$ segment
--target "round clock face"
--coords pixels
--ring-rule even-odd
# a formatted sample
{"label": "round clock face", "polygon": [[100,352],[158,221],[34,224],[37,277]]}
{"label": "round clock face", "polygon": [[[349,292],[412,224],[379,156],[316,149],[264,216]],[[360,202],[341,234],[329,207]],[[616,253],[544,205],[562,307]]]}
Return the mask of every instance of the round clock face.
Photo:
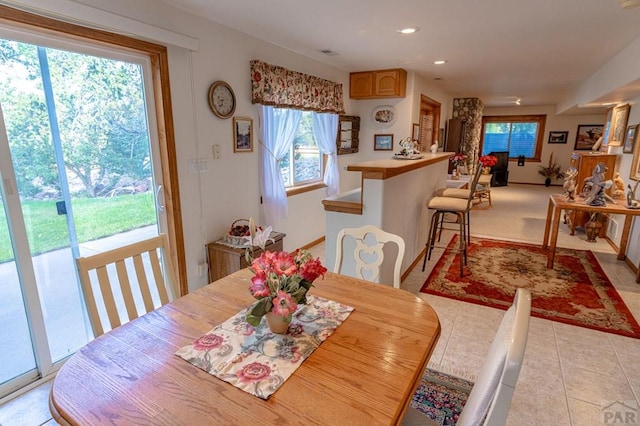
{"label": "round clock face", "polygon": [[211,86],[209,90],[209,105],[215,115],[221,118],[230,118],[234,113],[236,105],[234,92],[228,84],[222,81],[216,81]]}

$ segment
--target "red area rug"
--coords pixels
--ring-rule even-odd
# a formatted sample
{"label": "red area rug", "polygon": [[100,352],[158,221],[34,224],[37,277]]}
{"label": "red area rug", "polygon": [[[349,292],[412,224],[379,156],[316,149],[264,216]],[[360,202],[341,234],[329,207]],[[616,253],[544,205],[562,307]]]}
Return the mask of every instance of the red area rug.
{"label": "red area rug", "polygon": [[[539,246],[495,240],[473,238],[468,249],[468,264],[464,269],[464,278],[459,276],[459,254],[448,249],[439,260],[423,286],[421,292],[507,310],[512,303],[515,290],[520,287],[529,289],[532,294],[532,315],[556,321],[636,338],[640,338],[640,326],[609,280],[591,251],[557,248],[554,269],[546,269],[547,252]],[[457,234],[450,243],[450,247],[457,242]]]}

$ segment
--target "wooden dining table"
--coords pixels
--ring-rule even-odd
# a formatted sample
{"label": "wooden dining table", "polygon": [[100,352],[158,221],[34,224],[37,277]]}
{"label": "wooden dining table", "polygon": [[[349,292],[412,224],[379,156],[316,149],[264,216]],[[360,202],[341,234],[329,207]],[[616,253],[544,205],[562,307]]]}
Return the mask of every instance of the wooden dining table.
{"label": "wooden dining table", "polygon": [[58,373],[52,386],[49,403],[54,419],[62,424],[98,425],[102,424],[119,425],[306,424],[400,424],[440,334],[440,323],[433,308],[417,296],[406,291],[333,273],[315,281],[310,293],[356,308],[330,337],[319,346],[268,400],[263,400],[213,376],[175,355],[176,351],[234,315],[254,301],[249,292],[251,272],[244,269],[210,284],[98,337],[69,358]]}

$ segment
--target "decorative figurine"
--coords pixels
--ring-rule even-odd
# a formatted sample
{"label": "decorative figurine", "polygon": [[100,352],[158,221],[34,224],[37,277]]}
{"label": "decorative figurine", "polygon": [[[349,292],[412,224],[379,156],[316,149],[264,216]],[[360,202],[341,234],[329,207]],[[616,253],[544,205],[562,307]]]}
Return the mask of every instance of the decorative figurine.
{"label": "decorative figurine", "polygon": [[625,183],[619,172],[616,172],[613,181],[615,188],[613,192],[613,198],[617,200],[620,200],[625,198],[624,189],[624,185]]}
{"label": "decorative figurine", "polygon": [[636,183],[633,188],[633,190],[630,184],[628,184],[627,201],[627,207],[630,208],[637,209],[635,208],[640,208],[640,201],[638,201],[635,197],[635,193],[639,182],[636,182]]}
{"label": "decorative figurine", "polygon": [[574,168],[569,168],[564,174],[564,178],[565,180],[563,186],[564,194],[567,198],[567,201],[571,202],[575,201],[576,186],[575,179],[578,173],[578,170]]}
{"label": "decorative figurine", "polygon": [[613,183],[611,180],[606,180],[604,179],[607,168],[604,163],[600,162],[595,167],[592,176],[585,179],[583,189],[583,195],[585,198],[585,203],[592,206],[606,206],[606,201],[615,202],[614,200],[605,193],[605,190],[611,187]]}

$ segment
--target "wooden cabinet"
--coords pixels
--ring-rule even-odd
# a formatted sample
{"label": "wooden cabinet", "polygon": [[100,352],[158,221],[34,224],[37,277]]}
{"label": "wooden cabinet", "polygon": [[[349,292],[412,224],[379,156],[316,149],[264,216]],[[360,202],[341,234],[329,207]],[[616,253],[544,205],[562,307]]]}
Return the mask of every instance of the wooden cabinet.
{"label": "wooden cabinet", "polygon": [[360,117],[357,116],[341,115],[339,117],[338,129],[336,141],[337,147],[337,154],[340,155],[342,154],[357,153],[359,149],[359,139]]}
{"label": "wooden cabinet", "polygon": [[[572,156],[571,165],[575,167],[578,171],[576,178],[576,193],[579,197],[582,193],[585,179],[591,177],[595,168],[598,163],[602,163],[606,166],[605,179],[608,180],[613,179],[617,156],[614,154],[608,154],[585,152],[574,152]],[[568,220],[571,230],[573,236],[575,227],[584,227],[589,220],[590,216],[589,212],[583,212],[573,211],[568,216]],[[602,227],[599,236],[602,237],[606,236],[606,218],[604,218]],[[611,188],[606,191],[611,196]]]}
{"label": "wooden cabinet", "polygon": [[[245,256],[247,248],[232,247],[218,241],[206,244],[209,269],[209,282],[212,282],[239,270],[248,267]],[[283,251],[283,239],[287,234],[274,232],[271,235],[274,240],[269,242],[264,248],[268,251]],[[255,247],[253,257],[259,257],[262,253],[262,249]]]}
{"label": "wooden cabinet", "polygon": [[390,69],[388,70],[379,70],[360,72],[355,72],[350,74],[350,98],[357,99],[373,99],[397,97],[406,97],[406,88],[407,72],[403,69]]}

